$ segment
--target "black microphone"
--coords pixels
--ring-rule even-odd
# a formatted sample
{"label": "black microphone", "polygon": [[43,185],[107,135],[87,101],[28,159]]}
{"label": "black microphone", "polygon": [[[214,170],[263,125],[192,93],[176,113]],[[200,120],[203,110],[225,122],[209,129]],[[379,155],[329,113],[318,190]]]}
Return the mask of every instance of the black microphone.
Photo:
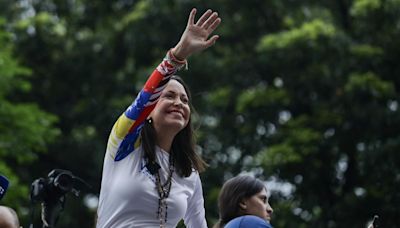
{"label": "black microphone", "polygon": [[0,201],[6,193],[7,190],[9,185],[9,181],[8,180],[5,176],[1,175],[0,176]]}

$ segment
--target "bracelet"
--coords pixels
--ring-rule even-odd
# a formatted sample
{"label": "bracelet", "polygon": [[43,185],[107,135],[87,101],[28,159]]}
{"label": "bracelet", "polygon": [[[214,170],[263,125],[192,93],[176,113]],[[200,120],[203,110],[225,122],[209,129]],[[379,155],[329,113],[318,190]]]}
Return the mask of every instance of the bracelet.
{"label": "bracelet", "polygon": [[172,47],[168,52],[171,58],[171,60],[179,64],[184,64],[186,63],[186,59],[182,60],[180,60],[177,58],[176,57],[172,52],[172,48],[173,49]]}
{"label": "bracelet", "polygon": [[176,56],[174,56],[172,52],[172,47],[167,53],[164,59],[169,61],[174,67],[178,68],[178,70],[182,69],[184,66],[187,71],[188,68],[188,63],[186,59],[182,60],[177,59]]}

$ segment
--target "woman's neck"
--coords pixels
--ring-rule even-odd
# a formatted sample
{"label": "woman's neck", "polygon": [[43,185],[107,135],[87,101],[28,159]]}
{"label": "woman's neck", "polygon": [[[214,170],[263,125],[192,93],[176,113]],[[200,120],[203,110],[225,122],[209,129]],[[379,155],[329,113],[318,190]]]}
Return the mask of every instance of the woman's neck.
{"label": "woman's neck", "polygon": [[169,153],[171,149],[173,140],[174,140],[175,134],[174,134],[170,132],[162,131],[159,133],[156,129],[157,135],[157,139],[156,143],[160,148]]}

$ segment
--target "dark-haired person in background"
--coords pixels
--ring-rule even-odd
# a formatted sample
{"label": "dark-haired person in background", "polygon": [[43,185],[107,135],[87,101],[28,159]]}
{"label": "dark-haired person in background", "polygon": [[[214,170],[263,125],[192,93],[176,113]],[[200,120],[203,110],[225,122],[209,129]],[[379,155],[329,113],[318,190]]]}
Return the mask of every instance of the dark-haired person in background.
{"label": "dark-haired person in background", "polygon": [[159,227],[176,227],[179,221],[183,218],[187,228],[207,228],[206,224],[202,186],[199,173],[205,169],[205,164],[201,157],[194,151],[194,144],[193,129],[191,125],[190,91],[180,78],[173,75],[179,70],[187,65],[187,58],[195,52],[199,52],[213,45],[219,37],[216,35],[210,37],[211,33],[217,28],[221,20],[216,12],[208,10],[195,22],[196,8],[190,14],[186,28],[177,45],[167,52],[166,56],[159,66],[155,69],[134,101],[120,117],[114,125],[110,135],[104,160],[103,172],[98,212],[97,228],[141,227],[152,228]]}
{"label": "dark-haired person in background", "polygon": [[220,220],[213,228],[272,228],[269,222],[273,211],[268,201],[267,190],[263,182],[251,176],[245,175],[239,175],[225,182],[220,192],[218,202]]}

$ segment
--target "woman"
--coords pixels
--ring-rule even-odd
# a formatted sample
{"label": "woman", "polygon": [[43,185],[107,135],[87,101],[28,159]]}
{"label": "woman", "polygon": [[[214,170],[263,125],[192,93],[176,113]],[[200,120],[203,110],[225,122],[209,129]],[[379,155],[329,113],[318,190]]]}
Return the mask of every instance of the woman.
{"label": "woman", "polygon": [[245,175],[240,175],[228,180],[223,186],[219,195],[218,205],[219,209],[220,221],[213,227],[216,228],[257,228],[269,228],[273,227],[269,223],[273,210],[268,201],[267,191],[265,185],[259,180],[253,177]]}
{"label": "woman", "polygon": [[110,135],[104,160],[103,173],[99,202],[97,227],[150,227],[175,227],[182,218],[187,227],[201,228],[207,227],[204,209],[204,202],[199,174],[205,167],[204,161],[195,153],[190,114],[190,93],[186,86],[180,78],[172,75],[188,64],[186,59],[192,54],[203,50],[213,45],[218,38],[217,34],[209,38],[210,34],[217,28],[221,21],[217,13],[208,10],[195,22],[196,9],[192,9],[188,21],[187,26],[177,45],[169,51],[164,59],[151,75],[131,106],[122,114],[114,125]]}

